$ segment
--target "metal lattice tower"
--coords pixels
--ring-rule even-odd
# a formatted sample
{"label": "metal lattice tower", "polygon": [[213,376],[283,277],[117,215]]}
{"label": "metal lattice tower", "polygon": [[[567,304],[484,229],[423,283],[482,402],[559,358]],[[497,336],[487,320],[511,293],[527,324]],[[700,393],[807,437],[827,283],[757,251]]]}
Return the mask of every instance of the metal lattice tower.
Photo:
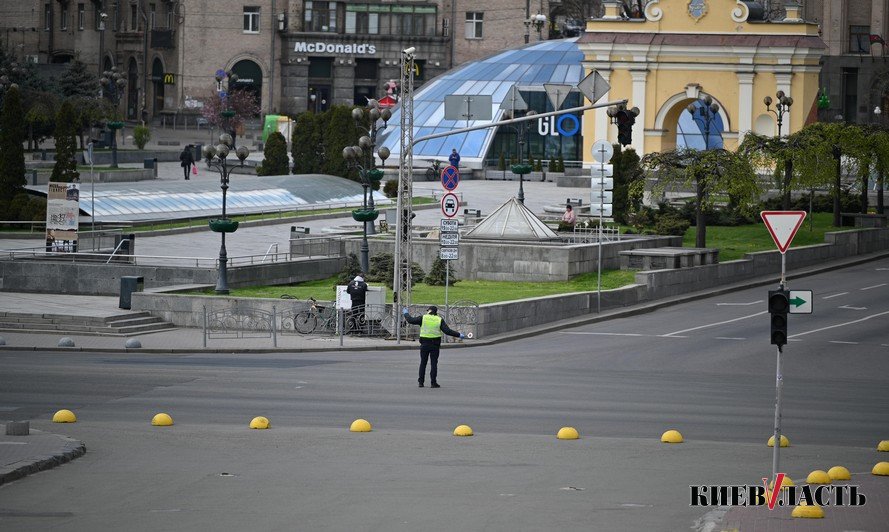
{"label": "metal lattice tower", "polygon": [[396,326],[396,338],[399,343],[402,335],[401,326],[401,307],[410,307],[412,282],[411,277],[412,250],[411,244],[412,194],[413,170],[413,126],[414,70],[415,66],[413,49],[409,49],[401,54],[401,70],[400,159],[398,179],[396,241],[394,260],[394,302],[393,309]]}

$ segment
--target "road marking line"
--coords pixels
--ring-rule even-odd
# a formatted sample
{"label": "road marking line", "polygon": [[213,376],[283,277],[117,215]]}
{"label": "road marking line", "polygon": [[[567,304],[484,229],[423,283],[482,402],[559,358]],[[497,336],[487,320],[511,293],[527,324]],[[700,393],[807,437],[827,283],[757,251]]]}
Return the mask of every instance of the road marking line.
{"label": "road marking line", "polygon": [[876,268],[876,271],[889,271],[889,268]]}
{"label": "road marking line", "polygon": [[700,326],[683,330],[677,331],[670,333],[662,335],[660,337],[671,337],[683,333],[697,330],[710,327],[721,325],[738,321],[750,318],[759,316],[768,313],[768,311],[763,311],[751,315],[745,316],[724,321]]}
{"label": "road marking line", "polygon": [[650,335],[634,333],[621,333],[599,332],[587,332],[569,331],[565,331],[560,333],[563,334],[586,335],[593,335],[616,336],[629,336],[634,337],[657,336],[655,335]]}
{"label": "road marking line", "polygon": [[761,303],[764,301],[762,300],[758,300],[753,302],[745,303],[717,303],[717,306],[748,306],[756,304]]}
{"label": "road marking line", "polygon": [[829,343],[836,344],[859,345],[859,342],[843,341],[829,341]]}
{"label": "road marking line", "polygon": [[844,306],[839,306],[838,308],[842,309],[857,310],[855,311],[862,310],[867,310],[867,307],[855,307],[847,305],[842,305]]}
{"label": "road marking line", "polygon": [[836,297],[837,297],[848,294],[850,292],[840,292],[842,293],[835,294],[828,296],[823,297],[822,299],[830,299]]}
{"label": "road marking line", "polygon": [[0,445],[25,445],[29,442],[10,442],[6,441],[8,442],[0,442]]}
{"label": "road marking line", "polygon": [[835,328],[858,323],[877,317],[889,314],[889,311],[874,314],[866,317],[851,321],[843,323],[833,325],[813,330],[795,334],[788,337],[788,338],[792,338]]}
{"label": "road marking line", "polygon": [[863,291],[884,286],[885,286],[889,283],[882,283],[880,284],[862,288],[858,289],[862,291]]}
{"label": "road marking line", "polygon": [[746,340],[746,338],[736,337],[715,337],[715,339],[726,340],[737,340],[741,341]]}

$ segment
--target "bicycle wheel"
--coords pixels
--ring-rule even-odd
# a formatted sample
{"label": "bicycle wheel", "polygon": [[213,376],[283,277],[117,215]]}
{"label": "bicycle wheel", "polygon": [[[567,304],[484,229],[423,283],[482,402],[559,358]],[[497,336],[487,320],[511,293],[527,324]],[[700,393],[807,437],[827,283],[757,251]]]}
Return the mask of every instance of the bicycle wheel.
{"label": "bicycle wheel", "polygon": [[304,311],[297,314],[294,318],[294,327],[297,332],[301,334],[308,334],[313,332],[317,326],[317,317],[312,313],[308,311]]}
{"label": "bicycle wheel", "polygon": [[436,173],[434,169],[429,167],[426,171],[426,177],[427,181],[435,181],[436,179]]}

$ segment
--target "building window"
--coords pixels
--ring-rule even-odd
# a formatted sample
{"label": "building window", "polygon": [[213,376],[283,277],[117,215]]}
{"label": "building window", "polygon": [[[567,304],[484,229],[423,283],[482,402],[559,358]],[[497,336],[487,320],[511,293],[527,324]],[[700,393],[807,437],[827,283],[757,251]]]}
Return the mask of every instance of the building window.
{"label": "building window", "polygon": [[60,29],[64,31],[68,29],[68,11],[67,7],[62,7],[60,17]]}
{"label": "building window", "polygon": [[337,33],[336,24],[337,2],[327,2],[305,1],[305,18],[304,31],[313,32],[326,32]]}
{"label": "building window", "polygon": [[131,11],[130,16],[130,28],[132,31],[136,31],[138,26],[137,11],[137,5],[133,4],[130,10]]}
{"label": "building window", "polygon": [[353,104],[357,106],[366,106],[370,99],[375,99],[376,86],[355,86],[353,94]]}
{"label": "building window", "polygon": [[323,78],[328,79],[332,77],[333,67],[332,69],[333,58],[327,57],[309,57],[309,63],[308,76],[311,78]]}
{"label": "building window", "polygon": [[849,53],[856,54],[870,54],[870,47],[869,36],[870,32],[868,26],[850,26],[849,37]]}
{"label": "building window", "polygon": [[857,115],[858,95],[858,69],[854,68],[844,68],[842,72],[843,78],[843,115],[846,122],[852,123],[856,122]]}
{"label": "building window", "polygon": [[85,5],[82,3],[78,3],[78,30],[84,30],[85,20]]}
{"label": "building window", "polygon": [[153,30],[156,26],[156,4],[152,2],[149,6],[149,13],[148,17],[149,29]]}
{"label": "building window", "polygon": [[259,33],[260,29],[260,7],[256,6],[245,6],[243,9],[243,29],[244,33]]}
{"label": "building window", "polygon": [[45,22],[44,27],[45,31],[51,31],[52,27],[52,4],[48,3],[44,5],[44,16]]}
{"label": "building window", "polygon": [[355,74],[355,79],[362,79],[375,80],[378,76],[378,59],[356,59]]}
{"label": "building window", "polygon": [[359,4],[347,4],[346,8],[345,33],[350,34],[380,34],[380,19],[382,8],[388,12],[390,6]]}
{"label": "building window", "polygon": [[480,12],[466,12],[465,39],[479,39],[483,38],[483,18],[484,14]]}

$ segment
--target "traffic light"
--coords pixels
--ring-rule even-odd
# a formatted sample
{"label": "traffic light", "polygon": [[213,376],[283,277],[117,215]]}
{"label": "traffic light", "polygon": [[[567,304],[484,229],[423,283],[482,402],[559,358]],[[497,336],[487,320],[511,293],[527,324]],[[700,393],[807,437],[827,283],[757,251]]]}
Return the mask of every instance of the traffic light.
{"label": "traffic light", "polygon": [[787,318],[789,311],[789,291],[785,290],[773,290],[768,292],[768,310],[770,314],[771,326],[770,331],[771,344],[781,346],[786,345],[788,332],[788,322]]}
{"label": "traffic light", "polygon": [[629,110],[624,109],[619,111],[618,111],[615,117],[618,129],[618,141],[623,147],[632,143],[632,129],[635,122],[635,114]]}

